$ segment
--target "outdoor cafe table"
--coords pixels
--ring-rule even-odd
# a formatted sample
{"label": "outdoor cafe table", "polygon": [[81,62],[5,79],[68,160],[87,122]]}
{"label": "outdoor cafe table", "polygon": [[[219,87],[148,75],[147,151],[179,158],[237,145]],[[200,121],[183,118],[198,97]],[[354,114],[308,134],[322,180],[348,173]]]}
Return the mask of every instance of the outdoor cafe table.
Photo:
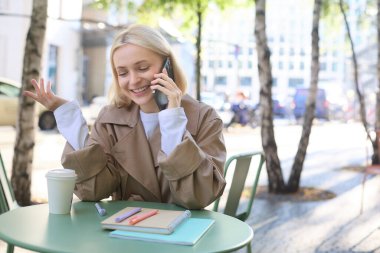
{"label": "outdoor cafe table", "polygon": [[191,246],[158,243],[125,239],[109,238],[109,230],[102,229],[100,222],[123,208],[129,206],[138,206],[148,208],[179,210],[184,209],[173,204],[127,201],[105,201],[100,204],[108,211],[106,216],[99,216],[93,202],[74,202],[70,214],[65,215],[49,214],[48,205],[44,204],[18,208],[0,215],[0,239],[19,247],[39,252],[82,253],[152,252],[156,253],[163,252],[167,253],[198,252],[224,252],[233,251],[243,247],[250,243],[253,237],[253,230],[249,225],[235,218],[220,213],[207,210],[192,210],[192,217],[201,218],[210,218],[216,220],[213,225],[195,245]]}

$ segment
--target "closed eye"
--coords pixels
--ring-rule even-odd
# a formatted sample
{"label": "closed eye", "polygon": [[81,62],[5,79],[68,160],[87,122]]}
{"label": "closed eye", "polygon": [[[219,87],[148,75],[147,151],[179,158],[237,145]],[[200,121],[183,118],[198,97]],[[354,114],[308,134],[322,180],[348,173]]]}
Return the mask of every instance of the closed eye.
{"label": "closed eye", "polygon": [[137,69],[141,72],[144,72],[149,70],[149,67],[140,67]]}

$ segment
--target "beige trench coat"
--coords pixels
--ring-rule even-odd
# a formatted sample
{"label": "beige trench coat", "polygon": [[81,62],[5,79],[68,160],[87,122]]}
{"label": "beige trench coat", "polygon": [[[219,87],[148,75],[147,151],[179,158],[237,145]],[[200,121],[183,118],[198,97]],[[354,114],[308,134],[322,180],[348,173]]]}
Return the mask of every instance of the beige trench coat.
{"label": "beige trench coat", "polygon": [[74,169],[78,176],[74,193],[81,199],[87,201],[97,201],[112,196],[114,200],[129,200],[174,203],[187,208],[196,209],[206,207],[222,194],[226,183],[223,177],[223,167],[227,156],[222,133],[223,127],[222,121],[213,108],[197,101],[187,95],[182,98],[181,104],[188,119],[186,130],[181,143],[167,156],[161,149],[161,137],[159,126],[155,129],[152,139],[148,141],[139,114],[139,108],[135,103],[127,108],[119,108],[110,105],[103,108],[94,124],[91,134],[83,149],[76,151],[67,143],[62,157],[62,163],[64,167]]}

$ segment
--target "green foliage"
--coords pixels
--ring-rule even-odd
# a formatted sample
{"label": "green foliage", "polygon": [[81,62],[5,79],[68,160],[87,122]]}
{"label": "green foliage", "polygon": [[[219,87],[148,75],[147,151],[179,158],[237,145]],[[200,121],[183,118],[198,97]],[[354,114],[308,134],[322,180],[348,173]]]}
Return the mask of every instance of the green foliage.
{"label": "green foliage", "polygon": [[253,1],[245,0],[197,0],[145,0],[139,8],[137,13],[139,22],[154,24],[160,18],[165,18],[176,21],[177,28],[185,33],[192,34],[198,22],[196,13],[200,12],[202,16],[207,15],[208,8],[212,5],[214,5],[222,10],[229,8],[248,6]]}

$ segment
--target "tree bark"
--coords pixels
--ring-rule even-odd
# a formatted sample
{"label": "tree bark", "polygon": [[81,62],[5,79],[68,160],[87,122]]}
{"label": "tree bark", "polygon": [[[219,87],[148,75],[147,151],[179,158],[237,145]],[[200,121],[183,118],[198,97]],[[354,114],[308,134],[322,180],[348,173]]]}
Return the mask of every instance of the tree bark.
{"label": "tree bark", "polygon": [[30,83],[31,79],[38,79],[41,74],[41,62],[46,28],[47,12],[47,0],[34,0],[30,25],[26,40],[24,55],[22,78],[22,86],[19,99],[19,105],[18,118],[16,126],[16,139],[15,143],[11,181],[15,194],[15,198],[20,206],[26,206],[31,204],[31,177],[33,157],[33,150],[35,143],[35,103],[33,99],[22,95],[24,90],[35,90]]}
{"label": "tree bark", "polygon": [[203,9],[202,4],[200,0],[198,0],[197,3],[197,11],[198,27],[196,45],[197,50],[196,67],[196,98],[199,102],[201,99],[201,95],[200,97],[201,91],[201,50],[202,30],[202,15],[204,10]]}
{"label": "tree bark", "polygon": [[375,124],[376,134],[376,140],[374,144],[373,142],[373,150],[374,152],[372,158],[372,164],[380,164],[379,149],[380,131],[379,133],[380,127],[380,0],[377,0],[377,11],[378,9],[377,16],[377,36],[378,50],[377,54],[378,60],[377,64],[378,84],[378,90],[376,94],[376,120]]}
{"label": "tree bark", "polygon": [[300,183],[301,174],[305,159],[309,142],[309,138],[311,133],[312,125],[315,116],[316,100],[317,93],[318,87],[319,65],[319,23],[321,10],[322,0],[315,0],[314,3],[313,17],[312,28],[312,43],[311,76],[311,80],[305,115],[304,118],[303,127],[301,137],[296,155],[294,161],[289,179],[287,186],[287,190],[290,192],[294,192],[298,191]]}
{"label": "tree bark", "polygon": [[268,46],[265,27],[266,27],[265,16],[265,8],[266,0],[256,0],[255,34],[258,60],[258,69],[260,84],[260,97],[261,119],[262,124],[261,129],[262,146],[266,157],[266,163],[269,185],[269,192],[284,192],[285,188],[285,185],[282,173],[280,161],[277,152],[277,145],[274,137],[274,133],[272,109],[272,77],[270,59],[270,51]]}
{"label": "tree bark", "polygon": [[367,119],[366,116],[366,108],[365,104],[364,97],[360,89],[359,84],[358,66],[356,54],[350,28],[344,8],[343,4],[344,6],[343,0],[339,0],[339,6],[344,19],[344,23],[346,28],[347,34],[349,40],[352,53],[353,72],[354,78],[354,82],[356,93],[357,94],[360,106],[359,110],[360,110],[361,121],[369,139],[373,142],[374,142],[371,137],[369,132]]}

